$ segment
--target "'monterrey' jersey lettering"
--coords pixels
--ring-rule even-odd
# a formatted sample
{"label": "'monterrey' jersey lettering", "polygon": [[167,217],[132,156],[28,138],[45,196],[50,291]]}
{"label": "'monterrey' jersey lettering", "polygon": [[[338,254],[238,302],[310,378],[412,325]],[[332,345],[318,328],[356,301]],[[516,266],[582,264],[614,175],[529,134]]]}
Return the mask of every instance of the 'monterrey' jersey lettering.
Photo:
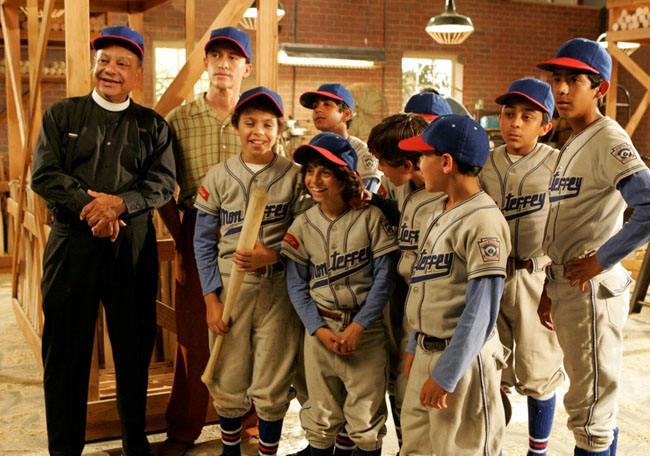
{"label": "'monterrey' jersey lettering", "polygon": [[273,248],[279,246],[285,233],[295,216],[312,206],[312,200],[305,191],[299,167],[283,157],[277,156],[266,166],[257,172],[253,172],[238,155],[211,168],[206,176],[195,200],[195,207],[209,214],[219,217],[220,237],[218,244],[219,258],[230,258],[235,251],[242,227],[251,190],[257,187],[265,188],[269,194],[258,238],[266,247]]}
{"label": "'monterrey' jersey lettering", "polygon": [[410,327],[429,335],[441,338],[447,338],[452,336],[465,306],[465,293],[468,280],[484,276],[493,275],[505,276],[507,259],[511,244],[508,226],[502,214],[488,195],[481,191],[469,199],[432,218],[423,229],[419,247],[420,252],[414,263],[406,305],[406,314]]}
{"label": "'monterrey' jersey lettering", "polygon": [[539,143],[532,152],[516,161],[512,160],[507,153],[505,145],[494,149],[491,153],[479,176],[482,188],[495,202],[502,212],[509,226],[512,242],[511,256],[521,259],[529,259],[543,256],[542,244],[544,228],[548,214],[549,202],[548,193],[548,185],[555,167],[559,151],[547,145]]}
{"label": "'monterrey' jersey lettering", "polygon": [[410,280],[412,267],[417,255],[420,233],[420,227],[433,215],[438,215],[443,209],[445,193],[428,193],[424,187],[417,188],[411,181],[394,188],[400,213],[400,223],[398,229],[398,242],[401,254],[398,264],[398,272],[408,284]]}
{"label": "'monterrey' jersey lettering", "polygon": [[310,294],[318,306],[326,310],[354,310],[363,304],[373,283],[373,259],[397,250],[395,231],[377,207],[369,206],[361,210],[349,210],[334,220],[330,219],[323,214],[319,206],[315,206],[296,218],[287,233],[282,244],[282,254],[302,265],[310,267]]}
{"label": "'monterrey' jersey lettering", "polygon": [[543,248],[555,264],[563,264],[572,258],[586,255],[594,252],[622,227],[625,203],[617,187],[621,180],[639,171],[647,168],[639,156],[626,132],[612,119],[605,117],[594,122],[581,132],[570,138],[561,151],[549,185],[549,196],[550,208],[544,235]]}

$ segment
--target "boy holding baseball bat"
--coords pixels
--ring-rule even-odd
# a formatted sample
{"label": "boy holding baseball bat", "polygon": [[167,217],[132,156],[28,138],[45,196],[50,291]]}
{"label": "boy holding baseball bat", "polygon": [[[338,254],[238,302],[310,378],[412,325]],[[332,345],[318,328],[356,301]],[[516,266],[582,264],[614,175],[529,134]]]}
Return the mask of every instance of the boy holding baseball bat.
{"label": "boy holding baseball bat", "polygon": [[[312,204],[303,189],[299,167],[288,160],[275,154],[272,149],[283,127],[283,103],[278,94],[264,87],[259,87],[243,93],[232,116],[232,122],[242,142],[242,153],[212,168],[207,174],[198,192],[195,205],[198,210],[194,239],[196,258],[206,306],[207,322],[211,331],[210,346],[214,346],[216,337],[224,337],[221,350],[208,386],[220,418],[224,455],[240,455],[242,418],[253,402],[259,417],[259,452],[266,455],[276,454],[280,438],[283,419],[291,399],[290,387],[294,372],[294,363],[299,344],[300,323],[288,299],[284,267],[278,253],[281,241],[293,218]],[[254,249],[244,251],[236,249],[252,191],[257,188],[264,188],[268,195]],[[232,324],[223,321],[224,306],[233,264],[240,271],[246,271],[232,313]]]}

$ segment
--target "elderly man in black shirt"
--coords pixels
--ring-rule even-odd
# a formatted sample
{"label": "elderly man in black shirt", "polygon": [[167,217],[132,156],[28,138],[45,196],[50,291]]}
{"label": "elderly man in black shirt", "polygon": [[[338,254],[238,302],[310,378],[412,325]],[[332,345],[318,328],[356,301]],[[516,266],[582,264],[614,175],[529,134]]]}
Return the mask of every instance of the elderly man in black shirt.
{"label": "elderly man in black shirt", "polygon": [[64,99],[50,107],[44,115],[42,128],[34,151],[32,187],[46,202],[53,216],[52,228],[44,254],[42,289],[44,320],[42,348],[49,450],[51,455],[80,455],[84,446],[88,382],[99,300],[103,303],[114,358],[117,387],[117,403],[121,421],[123,447],[125,455],[149,455],[150,451],[145,432],[146,397],[149,365],[156,332],[155,302],[158,276],[156,237],[151,212],[171,199],[175,184],[175,169],[169,128],[161,116],[129,100],[129,93],[142,77],[143,36],[124,25],[104,29],[92,43],[96,51],[93,72],[95,88],[88,96]]}

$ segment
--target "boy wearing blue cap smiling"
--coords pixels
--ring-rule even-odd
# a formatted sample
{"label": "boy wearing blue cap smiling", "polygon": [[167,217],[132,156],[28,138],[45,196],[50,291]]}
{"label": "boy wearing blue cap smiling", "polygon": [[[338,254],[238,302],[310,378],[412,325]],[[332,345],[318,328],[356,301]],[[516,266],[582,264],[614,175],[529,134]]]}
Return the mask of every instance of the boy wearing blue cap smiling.
{"label": "boy wearing blue cap smiling", "polygon": [[444,211],[434,215],[420,231],[419,254],[414,261],[405,311],[412,332],[405,364],[408,381],[402,410],[403,454],[473,456],[478,454],[498,456],[505,427],[504,409],[500,397],[500,369],[503,364],[503,348],[494,329],[505,279],[507,259],[510,249],[510,233],[505,219],[491,198],[480,189],[477,176],[489,153],[489,141],[486,133],[476,122],[466,116],[446,115],[434,120],[421,135],[400,141],[399,148],[422,153],[419,165],[427,192],[444,192]]}
{"label": "boy wearing blue cap smiling", "polygon": [[[259,453],[267,455],[277,454],[283,419],[291,399],[290,387],[295,371],[295,362],[300,340],[300,323],[289,301],[283,264],[279,256],[280,243],[293,218],[310,206],[311,202],[304,192],[299,167],[294,163],[274,153],[273,147],[283,127],[283,105],[279,94],[264,87],[257,87],[242,94],[231,118],[242,143],[242,153],[210,168],[199,190],[195,203],[197,215],[194,237],[194,250],[206,307],[207,324],[210,330],[210,345],[214,344],[216,334],[224,336],[223,346],[214,371],[213,384],[209,386],[219,416],[224,455],[240,455],[243,417],[253,404],[259,417]],[[250,193],[257,186],[267,190],[268,198],[257,242],[253,250],[247,251],[236,250]],[[222,320],[226,292],[233,264],[246,273],[238,297],[239,305],[234,306],[231,326]]]}
{"label": "boy wearing blue cap smiling", "polygon": [[302,406],[301,421],[309,442],[311,455],[331,456],[340,439],[337,435],[344,427],[359,456],[380,455],[387,414],[385,399],[387,376],[387,355],[382,317],[382,311],[393,289],[397,244],[394,230],[378,208],[371,206],[358,210],[351,208],[349,201],[360,195],[362,184],[356,171],[357,157],[352,145],[341,136],[333,133],[321,133],[295,151],[294,160],[303,165],[302,171],[305,185],[317,205],[300,215],[289,228],[282,244],[282,254],[287,257],[287,279],[291,300],[306,329],[304,340],[304,360],[309,401]]}
{"label": "boy wearing blue cap smiling", "polygon": [[311,109],[314,125],[319,131],[335,133],[343,137],[351,143],[356,152],[358,161],[357,171],[360,175],[367,189],[373,193],[378,190],[382,174],[378,170],[378,163],[376,159],[368,150],[367,144],[359,138],[349,135],[348,130],[351,124],[355,106],[355,101],[353,95],[346,87],[339,83],[326,83],[319,86],[317,90],[303,93],[300,97],[300,104],[307,109]]}
{"label": "boy wearing blue cap smiling", "polygon": [[494,200],[508,222],[512,241],[512,250],[508,262],[508,271],[497,323],[500,341],[513,352],[508,361],[509,366],[503,372],[501,384],[507,388],[515,387],[517,392],[528,397],[529,435],[529,456],[546,454],[555,410],[555,389],[563,383],[562,356],[555,333],[541,326],[536,312],[545,279],[544,268],[550,260],[543,254],[542,243],[549,204],[547,190],[559,151],[547,145],[538,142],[538,138],[549,132],[552,126],[550,121],[554,110],[554,102],[550,85],[537,79],[527,78],[512,82],[505,93],[495,99],[502,107],[499,117],[501,133],[506,143],[492,151],[479,176],[482,187]]}
{"label": "boy wearing blue cap smiling", "polygon": [[[544,326],[555,330],[564,355],[564,365],[571,384],[563,402],[569,416],[568,425],[576,440],[575,455],[612,456],[616,454],[618,430],[616,424],[617,394],[621,371],[623,347],[623,329],[628,311],[630,277],[620,264],[622,258],[650,240],[650,173],[624,129],[617,123],[599,112],[598,105],[609,89],[612,63],[610,55],[595,41],[576,37],[563,44],[553,59],[539,63],[538,67],[552,72],[552,87],[558,113],[568,121],[573,133],[561,150],[549,186],[550,207],[543,243],[544,251],[553,263],[546,269],[547,279],[538,309],[539,318]],[[627,223],[623,226],[623,215],[626,205],[636,208]]]}

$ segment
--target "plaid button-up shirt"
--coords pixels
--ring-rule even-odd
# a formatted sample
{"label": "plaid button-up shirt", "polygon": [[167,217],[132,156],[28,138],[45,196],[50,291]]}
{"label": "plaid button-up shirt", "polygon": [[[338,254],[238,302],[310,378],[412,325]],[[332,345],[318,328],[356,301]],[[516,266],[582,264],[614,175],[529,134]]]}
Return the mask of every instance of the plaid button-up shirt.
{"label": "plaid button-up shirt", "polygon": [[178,203],[179,207],[183,210],[193,207],[195,196],[207,171],[213,166],[241,152],[241,143],[232,125],[230,115],[222,121],[217,115],[205,102],[205,93],[195,100],[177,108],[168,115],[167,120],[175,136],[176,142],[174,149],[177,171],[177,178],[180,188]]}

